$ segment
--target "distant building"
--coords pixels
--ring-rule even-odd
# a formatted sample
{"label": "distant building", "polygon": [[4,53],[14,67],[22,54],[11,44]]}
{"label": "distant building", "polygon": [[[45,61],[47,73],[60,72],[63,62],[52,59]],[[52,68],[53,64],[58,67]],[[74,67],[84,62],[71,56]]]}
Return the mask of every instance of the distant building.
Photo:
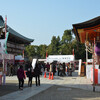
{"label": "distant building", "polygon": [[[17,32],[9,26],[7,25],[5,25],[5,21],[3,19],[1,15],[0,18],[0,72],[4,71],[4,73],[8,71],[6,70],[9,70],[9,67],[6,65],[14,64],[15,56],[20,55],[24,55],[25,46],[29,45],[29,44],[35,40],[31,39],[30,39],[24,36]],[[14,66],[15,71],[17,67]],[[4,63],[1,62],[4,60]]]}
{"label": "distant building", "polygon": [[25,51],[25,45],[28,45],[35,40],[31,39],[30,39],[26,37],[25,37],[19,33],[17,32],[9,26],[7,25],[6,31],[7,31],[5,35],[5,23],[1,15],[0,18],[0,53],[12,54],[16,55],[24,53],[23,52],[24,49]]}

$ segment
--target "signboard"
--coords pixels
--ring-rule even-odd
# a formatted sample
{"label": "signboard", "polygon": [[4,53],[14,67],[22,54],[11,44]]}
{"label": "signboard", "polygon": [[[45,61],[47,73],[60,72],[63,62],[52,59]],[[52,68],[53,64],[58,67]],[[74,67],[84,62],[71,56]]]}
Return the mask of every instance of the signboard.
{"label": "signboard", "polygon": [[50,63],[54,61],[59,61],[57,62],[63,63],[63,62],[67,63],[71,61],[74,61],[74,55],[49,55],[46,60],[46,62],[49,62]]}

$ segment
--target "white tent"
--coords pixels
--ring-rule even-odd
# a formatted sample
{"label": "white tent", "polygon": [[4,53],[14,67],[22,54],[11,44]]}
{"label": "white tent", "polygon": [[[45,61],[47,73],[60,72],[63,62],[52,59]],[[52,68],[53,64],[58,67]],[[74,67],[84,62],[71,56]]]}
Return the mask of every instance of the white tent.
{"label": "white tent", "polygon": [[62,63],[64,62],[67,63],[71,61],[74,61],[74,56],[72,55],[49,55],[46,60],[46,62],[52,63],[50,62],[56,61]]}

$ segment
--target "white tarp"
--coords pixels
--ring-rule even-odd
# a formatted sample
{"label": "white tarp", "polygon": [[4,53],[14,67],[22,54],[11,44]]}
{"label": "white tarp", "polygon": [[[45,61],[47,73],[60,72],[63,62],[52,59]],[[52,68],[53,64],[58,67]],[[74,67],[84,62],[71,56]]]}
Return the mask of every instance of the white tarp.
{"label": "white tarp", "polygon": [[93,59],[87,59],[87,62],[92,63],[93,63]]}
{"label": "white tarp", "polygon": [[86,65],[86,77],[89,79],[91,79],[91,68],[94,66],[92,65]]}
{"label": "white tarp", "polygon": [[[91,79],[91,70],[93,66],[94,65],[86,65],[86,77],[89,79]],[[95,65],[95,68],[98,69],[99,65]]]}
{"label": "white tarp", "polygon": [[32,62],[32,66],[34,70],[36,63],[37,59],[33,59]]}

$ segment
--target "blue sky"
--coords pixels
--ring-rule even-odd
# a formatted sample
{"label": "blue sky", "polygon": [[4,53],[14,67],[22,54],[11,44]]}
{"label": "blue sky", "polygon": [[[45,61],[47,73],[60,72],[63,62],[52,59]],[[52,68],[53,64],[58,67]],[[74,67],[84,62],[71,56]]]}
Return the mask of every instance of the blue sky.
{"label": "blue sky", "polygon": [[52,36],[58,36],[62,37],[64,30],[68,29],[72,29],[72,24],[74,24],[86,21],[95,17],[100,16],[100,0],[0,0],[0,15],[2,15],[4,19],[6,14],[7,16],[7,24],[14,29],[14,30],[27,37],[36,40],[31,44],[36,45],[44,44],[48,45],[50,44]]}

